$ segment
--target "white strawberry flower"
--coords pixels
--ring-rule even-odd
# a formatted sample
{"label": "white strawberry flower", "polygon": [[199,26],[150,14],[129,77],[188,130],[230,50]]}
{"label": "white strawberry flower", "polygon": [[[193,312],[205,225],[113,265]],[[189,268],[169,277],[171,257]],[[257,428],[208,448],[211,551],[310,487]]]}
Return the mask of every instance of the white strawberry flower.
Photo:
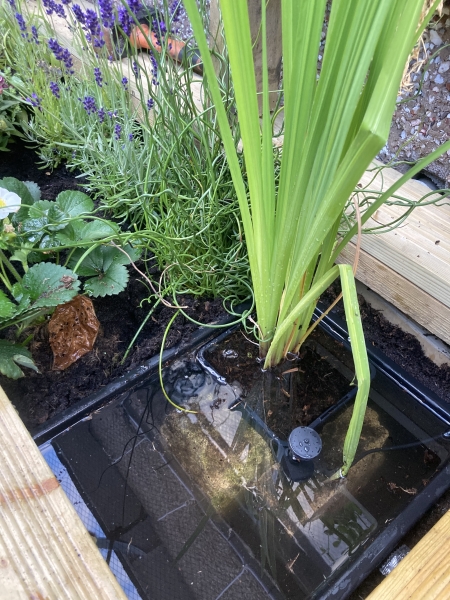
{"label": "white strawberry flower", "polygon": [[0,187],[0,220],[6,218],[10,213],[17,212],[20,208],[21,203],[21,199],[16,193],[8,191],[7,189]]}

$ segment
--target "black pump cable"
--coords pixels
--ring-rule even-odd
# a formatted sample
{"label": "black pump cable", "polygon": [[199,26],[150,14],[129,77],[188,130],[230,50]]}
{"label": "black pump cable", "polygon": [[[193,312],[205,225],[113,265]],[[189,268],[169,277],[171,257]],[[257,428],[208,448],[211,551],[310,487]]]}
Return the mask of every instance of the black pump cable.
{"label": "black pump cable", "polygon": [[370,449],[364,452],[357,456],[350,467],[350,469],[361,460],[367,456],[374,453],[379,452],[385,452],[397,450],[405,449],[422,445],[426,444],[430,442],[435,441],[442,438],[447,439],[450,437],[450,431],[446,431],[434,437],[427,438],[420,440],[411,443],[394,446],[379,448]]}

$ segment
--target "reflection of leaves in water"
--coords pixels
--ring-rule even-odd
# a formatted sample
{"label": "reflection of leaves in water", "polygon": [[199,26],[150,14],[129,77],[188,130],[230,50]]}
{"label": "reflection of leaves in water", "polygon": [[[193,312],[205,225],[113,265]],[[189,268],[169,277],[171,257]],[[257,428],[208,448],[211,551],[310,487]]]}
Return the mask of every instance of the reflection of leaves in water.
{"label": "reflection of leaves in water", "polygon": [[339,515],[333,514],[324,514],[321,519],[326,527],[324,533],[330,536],[335,535],[340,539],[332,544],[334,547],[338,547],[342,540],[347,545],[350,553],[358,547],[367,531],[358,521],[363,515],[363,511],[355,504],[350,502],[339,509]]}
{"label": "reflection of leaves in water", "polygon": [[243,488],[244,501],[248,512],[256,526],[259,534],[261,553],[260,560],[262,569],[267,569],[271,574],[276,581],[276,555],[275,550],[276,546],[275,533],[276,529],[275,522],[275,518],[271,511],[264,506],[264,501],[261,495],[253,490]]}

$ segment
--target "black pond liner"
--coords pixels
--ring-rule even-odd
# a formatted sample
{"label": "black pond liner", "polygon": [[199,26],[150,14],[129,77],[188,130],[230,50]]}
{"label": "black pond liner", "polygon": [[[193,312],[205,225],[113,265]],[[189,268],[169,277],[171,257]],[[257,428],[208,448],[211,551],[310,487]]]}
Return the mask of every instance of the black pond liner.
{"label": "black pond liner", "polygon": [[[369,489],[361,493],[352,483],[352,471],[348,483],[337,483],[329,499],[310,508],[327,487],[326,478],[340,462],[341,450],[324,452],[316,461],[316,476],[310,481],[292,485],[274,464],[269,478],[278,488],[278,503],[267,507],[255,488],[247,486],[224,508],[218,499],[213,510],[209,497],[184,465],[177,443],[183,442],[185,433],[176,427],[189,426],[186,415],[177,415],[164,401],[157,378],[158,356],[41,426],[33,436],[39,445],[49,439],[73,478],[80,493],[102,526],[110,543],[142,597],[155,599],[234,598],[344,599],[395,548],[400,538],[450,486],[449,444],[444,436],[450,429],[449,407],[374,348],[367,350],[377,373],[373,381],[369,408],[387,431],[380,446],[403,445],[403,449],[371,454],[368,474],[362,469],[361,477],[370,481]],[[171,349],[164,356],[164,365],[175,363],[166,370],[165,383],[175,398],[194,394],[206,382],[216,378],[213,397],[223,402],[224,391],[230,388],[191,359],[179,359],[206,343],[217,333],[206,329],[198,332],[187,347]],[[349,407],[350,395],[311,424],[326,437]],[[244,416],[253,424],[243,432],[263,439],[266,449],[275,437],[255,413],[246,409]],[[348,335],[341,319],[327,315],[320,327],[348,348]],[[219,450],[218,438],[211,437],[211,419],[204,419],[202,431]],[[134,450],[134,462],[124,467],[123,454],[126,442]],[[159,434],[169,417],[170,449]],[[151,474],[142,475],[143,495],[136,492],[136,481],[151,462]],[[175,561],[167,548],[176,543],[181,548]],[[366,464],[358,451],[355,470]],[[237,391],[231,387],[229,407],[235,400]],[[113,500],[117,490],[126,507]],[[161,528],[168,519],[176,519],[167,530]],[[204,402],[211,403],[209,386]],[[264,539],[257,536],[262,527],[266,532]],[[172,509],[176,496],[180,495],[179,504]],[[196,544],[202,538],[203,551]],[[128,425],[128,438],[122,429]],[[382,499],[388,507],[378,506]],[[169,493],[164,487],[170,480]],[[102,411],[97,409],[111,401]]]}

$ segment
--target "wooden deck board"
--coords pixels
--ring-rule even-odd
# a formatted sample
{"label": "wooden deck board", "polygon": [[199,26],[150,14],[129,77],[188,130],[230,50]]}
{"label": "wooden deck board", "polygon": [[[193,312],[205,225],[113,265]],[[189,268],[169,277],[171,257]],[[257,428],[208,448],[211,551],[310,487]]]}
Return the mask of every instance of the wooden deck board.
{"label": "wooden deck board", "polygon": [[0,499],[0,593],[2,600],[34,599],[58,600],[62,598],[78,600],[125,600],[125,595],[53,474],[2,389],[0,388]]}
{"label": "wooden deck board", "polygon": [[[390,302],[396,307],[446,343],[450,345],[450,309],[412,283],[406,278],[400,275],[366,252],[361,250],[357,273],[357,278],[375,292]],[[349,244],[337,261],[353,264],[355,248],[354,244]]]}
{"label": "wooden deck board", "polygon": [[[417,289],[425,292],[445,306],[450,309],[450,206],[448,198],[440,202],[441,206],[431,205],[417,207],[400,226],[389,232],[373,235],[364,235],[360,246],[367,254],[391,269],[395,273],[413,283]],[[373,179],[373,174],[366,172],[361,181],[362,186],[369,186],[370,190],[384,191],[402,176],[391,168],[385,169]],[[394,205],[384,205],[375,213],[366,226],[385,225],[404,213],[405,207]],[[418,181],[411,180],[398,191],[397,195],[405,197],[414,202],[418,202],[428,189]],[[377,166],[382,163],[375,161]]]}
{"label": "wooden deck board", "polygon": [[450,512],[447,512],[433,528],[429,531],[400,563],[369,596],[366,600],[447,600],[450,596]]}

